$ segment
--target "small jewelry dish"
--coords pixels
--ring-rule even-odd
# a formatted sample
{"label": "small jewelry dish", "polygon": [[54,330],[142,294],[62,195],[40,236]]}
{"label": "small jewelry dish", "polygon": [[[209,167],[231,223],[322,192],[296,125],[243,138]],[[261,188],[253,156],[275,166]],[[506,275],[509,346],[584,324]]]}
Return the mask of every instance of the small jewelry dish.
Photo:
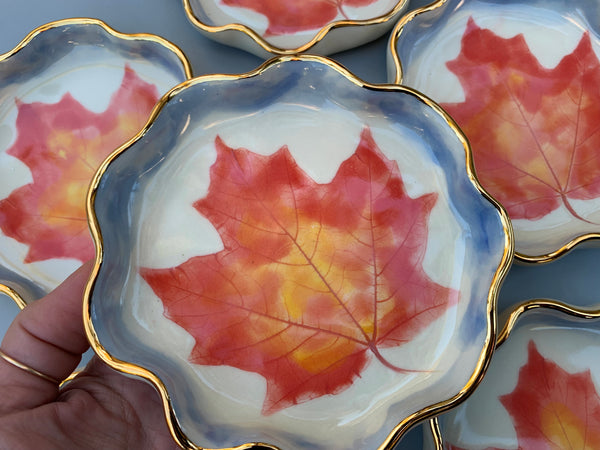
{"label": "small jewelry dish", "polygon": [[600,238],[600,130],[597,125],[600,119],[600,28],[598,3],[584,0],[535,0],[531,1],[477,0],[449,0],[435,3],[403,17],[394,30],[389,43],[389,80],[417,89],[434,99],[449,113],[466,135],[472,147],[476,173],[482,185],[506,208],[513,223],[517,259],[529,262],[546,262],[557,258],[581,242]]}
{"label": "small jewelry dish", "polygon": [[263,58],[275,55],[290,55],[308,51],[322,55],[326,55],[356,47],[378,38],[391,29],[396,20],[405,9],[409,0],[317,0],[309,2],[302,0],[269,1],[257,0],[183,0],[188,20],[208,37],[219,42],[239,48]]}
{"label": "small jewelry dish", "polygon": [[600,363],[597,356],[600,349],[600,311],[587,311],[577,310],[555,301],[535,300],[523,304],[513,312],[499,336],[498,345],[487,373],[480,385],[466,401],[449,412],[432,421],[433,434],[426,433],[426,448],[464,450],[532,448],[600,448]]}
{"label": "small jewelry dish", "polygon": [[96,263],[85,294],[86,328],[94,351],[113,368],[151,380],[162,396],[173,435],[184,448],[244,448],[258,442],[269,448],[352,449],[391,449],[411,425],[456,403],[473,388],[489,358],[495,334],[495,303],[500,285],[513,259],[512,231],[506,213],[475,183],[465,138],[439,107],[408,87],[368,85],[329,59],[309,55],[275,57],[253,72],[237,76],[211,75],[182,83],[161,99],[145,129],[111,156],[99,170],[88,194],[88,215],[98,251]]}
{"label": "small jewelry dish", "polygon": [[177,47],[157,36],[149,35],[128,35],[117,32],[98,20],[85,18],[61,20],[44,25],[34,30],[11,51],[0,56],[0,290],[21,304],[40,297],[55,287],[79,265],[95,256],[94,245],[88,229],[85,207],[86,192],[95,171],[107,155],[135,135],[145,124],[156,101],[172,87],[191,77],[190,64]]}

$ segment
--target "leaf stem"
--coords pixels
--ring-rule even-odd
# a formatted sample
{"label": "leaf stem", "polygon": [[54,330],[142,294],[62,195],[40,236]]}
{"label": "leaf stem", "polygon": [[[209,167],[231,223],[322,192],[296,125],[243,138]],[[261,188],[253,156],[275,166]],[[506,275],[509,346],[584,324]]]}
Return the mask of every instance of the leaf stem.
{"label": "leaf stem", "polygon": [[343,17],[347,20],[351,20],[350,19],[346,12],[344,11],[343,6],[343,0],[338,0],[337,2],[337,6],[338,10]]}
{"label": "leaf stem", "polygon": [[561,195],[561,199],[566,208],[571,215],[577,219],[590,224],[594,225],[598,225],[598,223],[589,220],[581,216],[574,208],[570,202],[569,199],[563,191],[559,194]]}
{"label": "leaf stem", "polygon": [[396,366],[391,363],[382,355],[377,347],[376,343],[371,341],[368,345],[370,350],[374,354],[378,361],[386,367],[396,372],[401,373],[418,373],[429,372],[427,371],[411,369],[407,369]]}

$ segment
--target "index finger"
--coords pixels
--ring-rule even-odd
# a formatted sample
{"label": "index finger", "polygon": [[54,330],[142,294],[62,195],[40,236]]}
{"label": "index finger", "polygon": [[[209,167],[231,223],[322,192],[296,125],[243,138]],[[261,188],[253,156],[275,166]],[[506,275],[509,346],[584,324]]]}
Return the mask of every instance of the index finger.
{"label": "index finger", "polygon": [[[46,375],[51,379],[62,380],[69,376],[79,363],[82,355],[89,346],[83,326],[83,291],[91,269],[91,263],[87,263],[75,272],[57,288],[45,297],[26,306],[17,316],[8,329],[0,346],[2,352],[20,363]],[[26,371],[0,358],[0,390],[3,394],[3,399],[0,403],[0,415],[32,408],[54,401],[57,397],[59,389],[58,384]]]}

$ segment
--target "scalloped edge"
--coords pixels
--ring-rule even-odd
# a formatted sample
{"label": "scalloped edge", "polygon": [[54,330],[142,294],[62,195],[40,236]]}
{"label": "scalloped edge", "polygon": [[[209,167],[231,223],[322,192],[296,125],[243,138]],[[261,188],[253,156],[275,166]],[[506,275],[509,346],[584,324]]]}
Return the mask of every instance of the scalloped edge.
{"label": "scalloped edge", "polygon": [[[496,348],[506,342],[521,316],[528,311],[539,309],[546,309],[560,312],[562,314],[577,318],[586,319],[600,319],[600,309],[591,309],[577,308],[559,301],[550,299],[533,299],[524,302],[515,307],[509,314],[504,324],[497,337]],[[428,424],[430,429],[432,440],[435,446],[435,450],[444,450],[443,439],[443,434],[440,427],[438,418],[436,417],[429,420]]]}
{"label": "scalloped edge", "polygon": [[[224,44],[225,39],[216,38],[216,35],[223,32],[232,31],[239,33],[243,36],[250,38],[248,43],[257,47],[253,49],[231,44],[237,48],[242,48],[258,56],[273,55],[292,55],[312,50],[319,44],[323,42],[327,34],[334,29],[349,27],[358,27],[388,24],[391,29],[393,25],[393,19],[402,13],[408,5],[409,0],[399,0],[396,4],[388,13],[371,19],[355,20],[339,20],[331,22],[319,29],[312,39],[300,46],[293,48],[283,48],[271,44],[253,29],[245,24],[237,23],[230,23],[223,25],[212,25],[202,22],[194,13],[190,0],[182,0],[186,16],[193,25],[205,33],[210,38]],[[352,45],[330,52],[325,51],[318,54],[328,54],[340,51],[349,50]],[[377,36],[383,35],[387,30],[383,29]],[[363,44],[377,38],[363,40]]]}
{"label": "scalloped edge", "polygon": [[[46,31],[52,29],[70,25],[92,25],[100,27],[103,31],[110,35],[119,39],[128,40],[144,40],[158,44],[175,54],[180,61],[187,79],[193,78],[192,66],[187,57],[181,49],[171,42],[157,35],[142,33],[122,33],[114,29],[101,20],[93,18],[81,17],[58,20],[46,23],[32,30],[12,49],[5,53],[0,55],[0,64],[19,52],[40,35]],[[15,289],[4,283],[0,283],[0,292],[6,295],[10,298],[22,309],[27,305],[28,301]]]}
{"label": "scalloped edge", "polygon": [[[336,71],[353,83],[362,88],[377,90],[405,92],[418,98],[440,115],[457,135],[465,150],[467,176],[478,192],[497,209],[504,233],[504,252],[493,277],[486,301],[486,311],[487,333],[478,362],[466,385],[454,396],[426,407],[404,418],[390,432],[385,440],[376,450],[392,450],[406,432],[418,422],[428,419],[452,408],[475,389],[481,381],[490,362],[495,345],[495,339],[497,327],[496,304],[501,285],[512,264],[514,253],[514,236],[511,223],[505,210],[479,183],[474,171],[471,149],[463,133],[445,111],[429,98],[419,92],[408,87],[390,84],[384,85],[370,84],[358,78],[338,63],[328,58],[315,55],[303,55],[287,56],[273,57],[254,70],[240,75],[229,75],[221,74],[201,76],[192,80],[188,80],[175,87],[161,98],[153,110],[147,123],[139,133],[108,156],[98,169],[88,190],[86,206],[89,226],[96,246],[96,256],[93,268],[84,292],[84,324],[87,337],[94,352],[109,366],[123,373],[143,378],[156,388],[161,398],[169,430],[177,443],[184,449],[200,450],[205,448],[196,445],[187,437],[178,422],[166,387],[156,374],[140,366],[113,357],[101,344],[92,322],[91,299],[100,268],[103,262],[103,239],[94,207],[96,194],[102,177],[112,162],[148,132],[164,106],[181,91],[191,86],[217,80],[221,81],[242,79],[257,76],[277,64],[287,61],[312,61],[321,63]],[[275,450],[280,448],[268,444],[255,442],[232,448],[227,448],[219,450],[244,450],[259,446]]]}
{"label": "scalloped edge", "polygon": [[[419,15],[436,9],[447,3],[448,0],[436,0],[430,4],[414,10],[403,16],[395,26],[390,35],[387,45],[387,60],[388,80],[393,83],[401,85],[404,81],[403,67],[397,49],[398,42],[406,25]],[[518,262],[530,264],[541,264],[551,262],[563,256],[570,251],[576,246],[584,242],[595,240],[600,240],[600,232],[584,233],[573,238],[568,241],[555,250],[544,254],[536,255],[531,255],[521,252],[515,251],[515,258]]]}

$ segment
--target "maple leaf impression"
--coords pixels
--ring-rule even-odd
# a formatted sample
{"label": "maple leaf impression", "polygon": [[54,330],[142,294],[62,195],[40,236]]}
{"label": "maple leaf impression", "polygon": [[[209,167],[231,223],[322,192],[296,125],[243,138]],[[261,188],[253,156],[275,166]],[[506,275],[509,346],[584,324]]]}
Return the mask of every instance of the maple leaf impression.
{"label": "maple leaf impression", "polygon": [[300,169],[285,146],[270,156],[262,156],[245,149],[230,149],[218,136],[216,140],[217,160],[211,168],[209,193],[194,204],[195,208],[212,223],[220,234],[225,249],[215,254],[194,257],[177,267],[164,269],[141,268],[140,273],[164,304],[166,316],[187,330],[197,340],[189,360],[200,365],[226,365],[263,375],[268,386],[262,413],[270,414],[292,405],[325,395],[338,393],[347,388],[371,360],[397,372],[406,372],[385,359],[379,349],[400,346],[408,341],[457,302],[458,292],[432,282],[421,268],[428,235],[427,219],[438,197],[434,192],[412,200],[405,192],[396,161],[389,161],[378,149],[369,131],[365,129],[355,153],[342,164],[330,184],[318,184]]}
{"label": "maple leaf impression", "polygon": [[504,205],[512,219],[538,220],[563,205],[570,214],[578,219],[588,222],[575,211],[570,200],[589,200],[600,196],[600,89],[600,64],[591,44],[589,33],[584,33],[578,45],[571,54],[565,56],[555,68],[545,69],[530,51],[522,34],[506,39],[498,36],[490,30],[479,28],[470,17],[462,39],[460,55],[446,65],[458,76],[465,93],[465,101],[460,103],[447,103],[442,105],[453,117],[464,131],[472,145],[476,170],[482,185]]}
{"label": "maple leaf impression", "polygon": [[297,32],[322,28],[335,19],[339,14],[346,19],[349,19],[343,8],[347,6],[354,7],[366,6],[378,0],[259,0],[221,0],[224,5],[246,8],[250,9],[267,17],[269,24],[265,35],[277,35],[292,34]]}
{"label": "maple leaf impression", "polygon": [[[518,449],[555,450],[594,450],[600,448],[600,397],[596,391],[589,370],[572,374],[567,372],[551,360],[544,358],[537,349],[534,342],[529,341],[527,363],[520,369],[517,387],[509,394],[502,396],[500,400],[511,416],[517,433]],[[447,445],[447,450],[463,450],[457,446]],[[501,450],[490,447],[485,450]]]}
{"label": "maple leaf impression", "polygon": [[512,417],[516,428],[520,448],[533,448],[543,450],[591,450],[600,448],[600,398],[595,389],[589,370],[572,374],[567,372],[555,363],[540,355],[532,340],[528,348],[528,363],[520,369],[518,384],[513,392],[501,397],[501,401]]}
{"label": "maple leaf impression", "polygon": [[67,92],[55,105],[38,102],[26,103],[17,100],[17,138],[14,144],[7,152],[27,165],[32,172],[33,182],[16,189],[5,199],[0,200],[0,227],[5,235],[30,246],[24,262],[28,263],[55,258],[74,258],[83,262],[94,256],[94,245],[88,230],[85,207],[86,192],[90,181],[96,169],[109,153],[132,137],[143,126],[158,97],[156,86],[142,81],[130,67],[126,67],[120,87],[112,96],[107,109],[100,113],[89,111]]}

